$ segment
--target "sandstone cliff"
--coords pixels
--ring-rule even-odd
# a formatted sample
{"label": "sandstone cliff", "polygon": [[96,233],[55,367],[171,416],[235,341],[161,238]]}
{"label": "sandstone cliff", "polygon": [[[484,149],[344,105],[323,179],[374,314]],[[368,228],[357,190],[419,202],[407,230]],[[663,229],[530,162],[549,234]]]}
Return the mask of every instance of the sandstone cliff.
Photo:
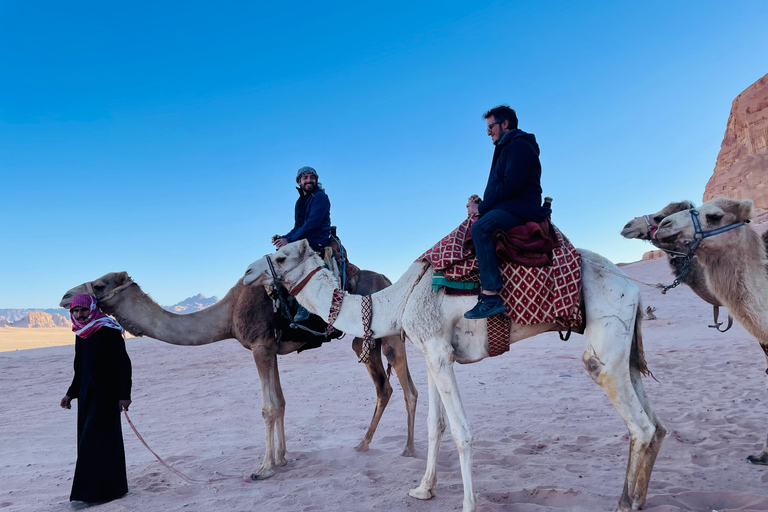
{"label": "sandstone cliff", "polygon": [[757,209],[768,209],[768,73],[736,97],[733,102],[724,137],[713,174],[706,185],[703,201],[707,201],[715,197],[724,196],[736,199],[752,199]]}
{"label": "sandstone cliff", "polygon": [[9,324],[13,327],[24,328],[44,328],[65,327],[69,327],[70,325],[69,321],[62,316],[57,314],[52,315],[41,311],[33,311],[21,319]]}

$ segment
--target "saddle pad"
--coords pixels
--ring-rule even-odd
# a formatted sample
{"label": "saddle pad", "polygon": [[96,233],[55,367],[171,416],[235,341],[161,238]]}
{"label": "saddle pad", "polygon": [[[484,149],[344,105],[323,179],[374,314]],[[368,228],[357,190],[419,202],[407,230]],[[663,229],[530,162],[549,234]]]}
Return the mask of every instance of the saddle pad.
{"label": "saddle pad", "polygon": [[[565,329],[580,326],[582,322],[580,303],[581,281],[581,265],[580,256],[571,243],[553,224],[552,226],[561,245],[553,250],[553,265],[544,267],[527,267],[503,261],[500,266],[503,286],[500,296],[507,309],[506,314],[515,324],[532,325],[542,323],[553,323]],[[437,271],[441,271],[446,278],[459,281],[480,279],[477,270],[477,261],[473,251],[465,248],[465,243],[471,236],[470,230],[474,220],[469,217],[448,235],[419,257],[418,261],[428,261]]]}

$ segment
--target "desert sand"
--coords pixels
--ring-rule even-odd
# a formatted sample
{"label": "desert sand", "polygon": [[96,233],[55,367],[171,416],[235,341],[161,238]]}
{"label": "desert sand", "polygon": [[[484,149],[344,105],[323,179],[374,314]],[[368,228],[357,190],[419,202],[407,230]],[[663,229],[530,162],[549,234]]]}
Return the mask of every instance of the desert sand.
{"label": "desert sand", "polygon": [[[246,511],[396,511],[443,512],[461,509],[462,489],[457,452],[447,431],[439,457],[437,496],[429,501],[417,501],[406,494],[423,477],[427,445],[426,372],[421,354],[409,344],[408,355],[414,381],[421,394],[416,423],[416,458],[400,457],[405,440],[406,419],[401,388],[393,377],[394,393],[368,453],[354,452],[372,416],[375,394],[363,365],[357,363],[348,341],[336,340],[317,350],[280,357],[281,379],[287,403],[286,424],[288,463],[269,480],[247,484],[242,478],[260,465],[264,447],[264,428],[260,413],[260,386],[252,356],[233,339],[201,347],[179,347],[140,337],[126,342],[135,369],[131,419],[152,448],[182,472],[196,479],[211,479],[219,472],[236,478],[207,484],[190,485],[160,465],[123,420],[130,493],[120,500],[90,507],[68,501],[76,454],[76,412],[57,406],[72,377],[73,345],[0,352],[0,509],[12,511],[133,510]],[[474,474],[479,512],[613,511],[621,492],[628,450],[627,429],[603,392],[583,371],[580,358],[585,342],[579,334],[564,343],[553,333],[517,343],[507,354],[470,365],[456,365],[457,377],[474,434]],[[644,304],[656,307],[657,320],[643,322],[646,359],[656,379],[645,378],[647,393],[669,432],[655,465],[645,510],[654,512],[695,511],[768,510],[768,467],[750,465],[744,458],[760,451],[768,430],[765,358],[756,341],[737,324],[726,334],[710,329],[711,308],[682,285],[665,295],[641,284]],[[650,283],[673,281],[665,260],[651,260],[623,267],[632,277]]]}

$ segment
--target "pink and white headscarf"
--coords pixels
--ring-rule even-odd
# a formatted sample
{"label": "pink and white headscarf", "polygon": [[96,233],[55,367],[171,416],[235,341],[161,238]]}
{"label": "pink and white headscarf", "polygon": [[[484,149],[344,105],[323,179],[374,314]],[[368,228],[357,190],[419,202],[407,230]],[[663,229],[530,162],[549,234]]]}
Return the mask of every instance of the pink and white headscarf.
{"label": "pink and white headscarf", "polygon": [[[124,330],[119,323],[101,311],[97,306],[97,302],[94,296],[86,294],[81,294],[74,297],[70,303],[70,315],[72,323],[72,330],[78,336],[85,339],[101,328],[105,326],[120,330],[124,335]],[[89,308],[89,317],[83,322],[77,321],[71,311],[71,309],[78,306]]]}

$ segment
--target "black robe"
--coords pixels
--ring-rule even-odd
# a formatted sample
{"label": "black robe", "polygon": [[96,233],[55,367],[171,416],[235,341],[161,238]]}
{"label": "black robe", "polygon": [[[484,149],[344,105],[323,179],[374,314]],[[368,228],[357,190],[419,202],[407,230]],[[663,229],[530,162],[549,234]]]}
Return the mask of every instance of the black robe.
{"label": "black robe", "polygon": [[119,400],[130,400],[131,380],[131,363],[125,348],[125,343],[120,331],[109,327],[102,327],[86,339],[76,336],[74,369],[75,374],[67,395],[78,400],[77,460],[70,501],[100,502],[119,498],[128,492],[127,483],[125,457],[120,418]]}

